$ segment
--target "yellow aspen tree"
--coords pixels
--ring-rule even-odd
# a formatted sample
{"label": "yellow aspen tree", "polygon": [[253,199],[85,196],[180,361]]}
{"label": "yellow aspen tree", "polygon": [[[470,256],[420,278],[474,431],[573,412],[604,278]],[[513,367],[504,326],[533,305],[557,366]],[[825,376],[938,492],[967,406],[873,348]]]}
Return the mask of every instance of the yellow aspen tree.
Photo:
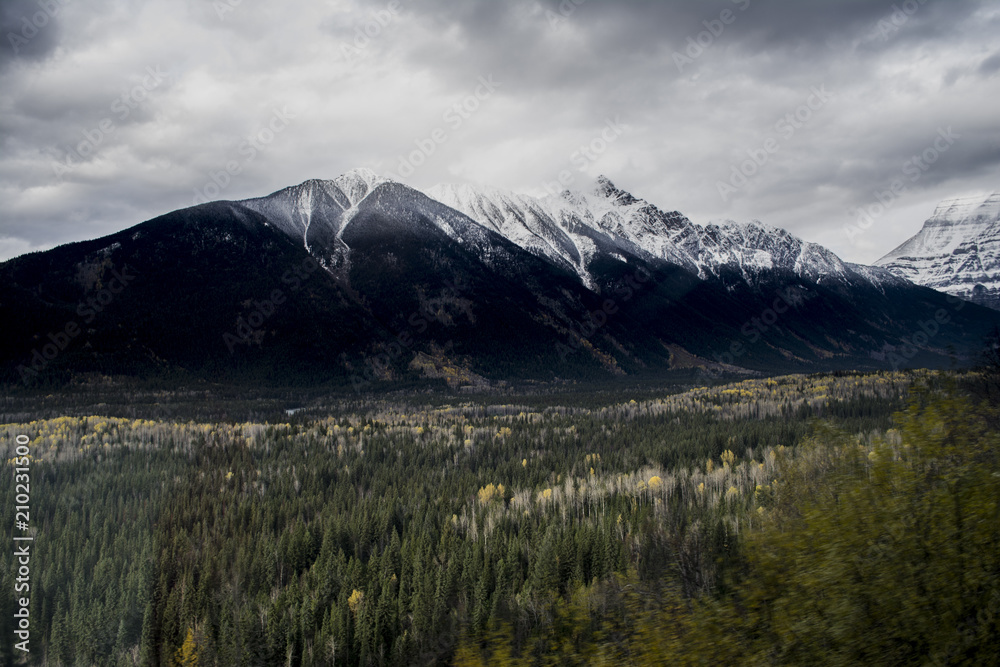
{"label": "yellow aspen tree", "polygon": [[194,636],[193,629],[189,628],[185,639],[181,647],[176,651],[175,658],[176,664],[180,667],[197,667],[198,663],[197,646]]}

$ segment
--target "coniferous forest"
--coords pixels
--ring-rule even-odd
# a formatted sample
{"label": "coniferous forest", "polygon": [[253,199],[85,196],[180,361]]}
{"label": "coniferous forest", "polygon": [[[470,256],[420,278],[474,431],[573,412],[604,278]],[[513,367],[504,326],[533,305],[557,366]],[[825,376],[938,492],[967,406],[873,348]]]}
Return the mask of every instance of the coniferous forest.
{"label": "coniferous forest", "polygon": [[[15,443],[28,441],[32,535],[29,658],[14,650],[17,564],[10,548],[0,557],[0,655],[4,664],[63,665],[678,665],[1000,665],[1000,427],[995,379],[981,373],[916,372],[788,376],[627,398],[482,400],[454,397],[311,401],[301,411],[260,410],[241,404],[171,403],[167,395],[60,408],[57,397],[7,398],[1,428],[8,467],[21,466]],[[15,523],[15,476],[6,473],[0,488],[4,525]]]}

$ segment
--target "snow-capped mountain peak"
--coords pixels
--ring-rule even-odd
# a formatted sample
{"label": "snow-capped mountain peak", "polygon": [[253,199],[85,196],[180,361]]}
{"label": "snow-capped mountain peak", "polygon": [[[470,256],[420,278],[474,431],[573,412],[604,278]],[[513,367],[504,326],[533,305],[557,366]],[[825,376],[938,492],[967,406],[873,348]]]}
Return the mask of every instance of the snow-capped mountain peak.
{"label": "snow-capped mountain peak", "polygon": [[1000,308],[1000,191],[994,193],[950,199],[941,202],[919,232],[875,263],[881,266],[911,281],[995,308]]}
{"label": "snow-capped mountain peak", "polygon": [[815,244],[807,243],[785,231],[754,220],[750,222],[719,221],[703,227],[692,222],[678,211],[666,212],[618,187],[607,176],[599,176],[588,190],[568,191],[538,198],[473,185],[438,185],[427,192],[430,196],[501,233],[525,249],[573,269],[588,287],[596,282],[591,266],[602,256],[636,256],[648,260],[657,260],[683,267],[704,279],[723,276],[736,277],[753,284],[765,271],[783,271],[816,280],[846,277],[853,270],[829,250]]}
{"label": "snow-capped mountain peak", "polygon": [[332,180],[332,184],[345,195],[346,195],[352,206],[355,206],[380,184],[394,182],[387,178],[382,177],[370,169],[366,168],[358,168],[348,171]]}
{"label": "snow-capped mountain peak", "polygon": [[378,175],[370,169],[361,168],[349,171],[331,180],[311,179],[263,197],[245,200],[238,203],[264,216],[272,224],[292,238],[300,239],[303,246],[311,252],[315,249],[322,262],[331,267],[344,263],[349,250],[341,239],[345,228],[364,201],[381,187],[394,182]]}
{"label": "snow-capped mountain peak", "polygon": [[995,219],[1000,213],[1000,191],[988,194],[973,195],[944,200],[937,207],[934,213],[928,222],[933,223],[955,221],[980,218]]}
{"label": "snow-capped mountain peak", "polygon": [[922,257],[932,255],[952,253],[959,245],[983,232],[1000,217],[1000,192],[948,199],[941,202],[919,233],[880,259],[879,264],[900,257]]}
{"label": "snow-capped mountain peak", "polygon": [[627,206],[638,202],[638,200],[629,193],[619,189],[605,175],[600,175],[596,180],[593,191],[596,196],[610,200],[613,204],[621,206]]}

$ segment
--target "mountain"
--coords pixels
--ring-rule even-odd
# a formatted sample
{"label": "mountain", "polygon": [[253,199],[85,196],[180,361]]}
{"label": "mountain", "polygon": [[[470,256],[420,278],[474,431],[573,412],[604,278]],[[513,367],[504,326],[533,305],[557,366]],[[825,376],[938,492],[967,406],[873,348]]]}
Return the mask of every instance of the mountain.
{"label": "mountain", "polygon": [[606,176],[600,176],[589,194],[569,192],[538,198],[506,192],[492,188],[463,185],[438,185],[428,191],[429,195],[503,235],[526,250],[575,271],[588,287],[599,283],[591,267],[602,258],[629,255],[676,265],[697,275],[702,280],[720,280],[731,285],[737,282],[751,286],[777,271],[815,282],[842,280],[867,284],[901,284],[889,271],[845,263],[827,249],[760,222],[697,225],[677,211],[667,212],[616,187]]}
{"label": "mountain", "polygon": [[[92,373],[156,376],[193,371],[199,376],[263,383],[286,374],[317,380],[330,368],[323,361],[379,335],[380,325],[367,313],[356,308],[353,297],[318,268],[316,261],[262,216],[233,202],[214,202],[168,214],[106,237],[21,256],[0,265],[0,312],[5,323],[0,336],[4,378],[29,384],[62,382],[79,373]],[[253,350],[267,346],[268,354],[253,356]]]}
{"label": "mountain", "polygon": [[685,253],[676,248],[670,232],[677,229],[686,229],[691,223],[679,213],[664,214],[657,209],[618,190],[606,178],[598,179],[596,195],[565,192],[562,196],[539,199],[492,188],[467,185],[438,185],[428,191],[428,195],[502,235],[526,250],[575,272],[587,286],[595,285],[594,267],[609,257],[620,259],[629,255],[645,259],[665,259],[687,270],[696,271],[695,265]]}
{"label": "mountain", "polygon": [[952,199],[941,202],[931,217],[925,223],[920,232],[875,263],[915,283],[933,288],[988,307],[1000,310],[1000,191],[992,194]]}
{"label": "mountain", "polygon": [[[537,198],[482,186],[438,184],[427,194],[504,235],[530,252],[562,266],[571,267],[585,285],[600,293],[605,287],[604,269],[612,259],[679,268],[699,278],[699,286],[724,290],[703,300],[695,310],[700,315],[710,312],[713,333],[735,325],[739,335],[726,334],[735,344],[712,343],[713,350],[705,354],[701,327],[690,327],[691,339],[682,330],[672,332],[686,347],[722,364],[732,361],[754,368],[780,365],[783,360],[792,364],[835,363],[850,357],[856,362],[887,361],[896,365],[900,360],[898,345],[901,327],[920,335],[923,315],[964,309],[964,302],[942,299],[942,295],[922,290],[884,268],[846,263],[828,249],[802,240],[784,230],[758,222],[697,225],[677,211],[666,211],[615,186],[606,176],[599,177],[589,192],[564,192]],[[770,327],[759,319],[763,312],[774,320],[767,298],[792,287],[803,297],[797,305]],[[933,353],[944,356],[948,347],[969,349],[980,341],[978,333],[966,340],[964,332],[949,341],[946,334],[934,334]],[[646,310],[639,317],[647,321],[670,321],[663,313]],[[711,313],[713,305],[724,307]]]}
{"label": "mountain", "polygon": [[697,226],[679,212],[666,212],[600,178],[588,192],[538,198],[473,186],[439,186],[425,193],[362,169],[328,180],[311,180],[253,200],[210,203],[167,214],[106,237],[22,256],[0,265],[0,315],[7,324],[0,332],[0,378],[7,383],[58,385],[85,373],[275,385],[304,384],[361,389],[420,386],[436,383],[470,388],[568,380],[661,379],[669,373],[702,381],[718,375],[947,364],[950,351],[970,355],[1000,315],[901,279],[882,269],[846,264],[826,249],[760,223]]}
{"label": "mountain", "polygon": [[[372,178],[370,173],[354,172],[329,182],[310,181],[263,198],[241,202],[215,202],[171,213],[108,237],[23,256],[0,265],[0,312],[10,324],[0,334],[6,380],[60,379],[80,371],[145,375],[172,374],[258,382],[327,382],[358,385],[437,373],[458,379],[478,377],[459,360],[487,359],[497,375],[514,377],[537,370],[537,359],[551,354],[551,339],[599,305],[599,300],[570,275],[537,258],[458,213],[401,184]],[[422,370],[407,367],[419,352]]]}

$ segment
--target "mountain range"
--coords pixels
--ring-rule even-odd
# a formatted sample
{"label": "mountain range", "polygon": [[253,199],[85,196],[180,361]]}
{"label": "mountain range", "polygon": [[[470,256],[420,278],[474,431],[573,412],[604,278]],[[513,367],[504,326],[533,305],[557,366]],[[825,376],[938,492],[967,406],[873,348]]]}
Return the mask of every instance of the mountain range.
{"label": "mountain range", "polygon": [[311,180],[257,199],[213,202],[170,213],[106,237],[25,255],[0,264],[0,313],[7,324],[0,334],[0,374],[6,383],[59,384],[88,373],[174,379],[196,378],[275,385],[315,383],[361,390],[441,384],[469,388],[582,380],[681,377],[700,382],[727,375],[938,365],[972,357],[1000,313],[916,284],[886,268],[848,264],[826,249],[759,222],[697,225],[677,211],[665,211],[599,177],[589,190],[537,198],[484,187],[442,184],[425,193],[360,168],[330,180]]}

